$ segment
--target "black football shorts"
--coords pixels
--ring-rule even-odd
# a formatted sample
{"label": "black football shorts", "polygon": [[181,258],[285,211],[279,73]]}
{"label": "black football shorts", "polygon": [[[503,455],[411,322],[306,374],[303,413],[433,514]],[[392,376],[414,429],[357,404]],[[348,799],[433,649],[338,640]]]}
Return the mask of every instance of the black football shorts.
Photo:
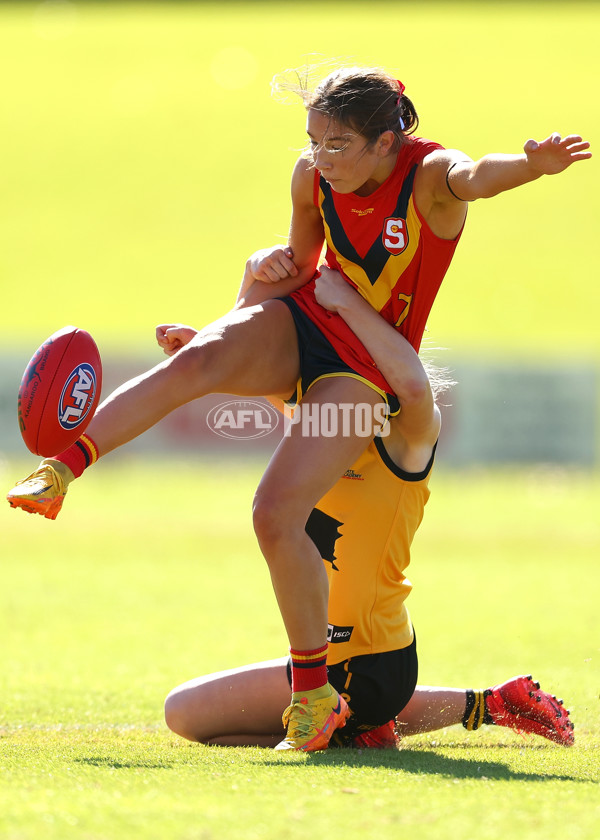
{"label": "black football shorts", "polygon": [[[278,298],[288,306],[293,317],[297,333],[300,364],[300,378],[297,385],[296,393],[285,401],[290,405],[297,404],[313,383],[324,376],[339,375],[359,376],[354,370],[343,361],[333,346],[316,325],[291,297]],[[393,393],[383,395],[389,407],[390,416],[397,414],[400,408],[398,399]],[[370,385],[369,381],[360,376],[366,385]]]}

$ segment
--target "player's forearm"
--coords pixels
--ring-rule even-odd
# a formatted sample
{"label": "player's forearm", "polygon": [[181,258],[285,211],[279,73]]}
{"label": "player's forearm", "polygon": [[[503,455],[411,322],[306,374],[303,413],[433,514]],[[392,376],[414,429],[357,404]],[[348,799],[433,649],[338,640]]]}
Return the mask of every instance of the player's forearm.
{"label": "player's forearm", "polygon": [[477,161],[460,163],[454,166],[448,176],[449,185],[456,196],[466,201],[471,201],[481,198],[488,198],[533,181],[540,177],[542,173],[532,167],[526,154],[488,154]]}
{"label": "player's forearm", "polygon": [[236,305],[242,306],[245,305],[245,299],[252,285],[256,282],[247,263],[242,280],[236,299]]}
{"label": "player's forearm", "polygon": [[240,308],[257,305],[274,298],[286,297],[301,286],[307,281],[303,276],[299,275],[298,277],[291,278],[287,278],[276,283],[266,283],[256,280],[254,280],[245,287],[243,279],[236,302],[236,308]]}
{"label": "player's forearm", "polygon": [[406,339],[357,293],[353,292],[353,297],[348,296],[348,301],[338,306],[337,311],[368,351],[404,408],[422,402],[433,403],[428,379],[418,355]]}

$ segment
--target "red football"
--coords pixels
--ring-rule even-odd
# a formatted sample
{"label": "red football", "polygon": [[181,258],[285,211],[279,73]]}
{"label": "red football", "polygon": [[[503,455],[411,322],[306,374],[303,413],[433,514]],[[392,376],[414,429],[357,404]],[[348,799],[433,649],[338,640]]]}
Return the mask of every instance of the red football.
{"label": "red football", "polygon": [[60,453],[73,444],[84,431],[94,414],[100,396],[102,375],[100,355],[96,344],[90,334],[84,330],[68,325],[51,335],[36,351],[24,372],[18,395],[18,418],[22,437],[29,450],[35,454],[47,457]]}

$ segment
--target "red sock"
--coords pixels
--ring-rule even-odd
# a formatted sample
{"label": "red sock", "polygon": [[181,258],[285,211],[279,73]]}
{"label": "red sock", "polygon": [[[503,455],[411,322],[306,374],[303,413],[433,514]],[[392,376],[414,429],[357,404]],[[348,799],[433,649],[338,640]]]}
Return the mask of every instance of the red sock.
{"label": "red sock", "polygon": [[296,651],[290,647],[290,652],[292,664],[292,693],[305,692],[325,685],[328,681],[326,664],[328,644],[314,650]]}
{"label": "red sock", "polygon": [[95,463],[99,456],[98,449],[93,439],[84,433],[73,445],[63,452],[56,456],[52,456],[54,460],[57,460],[65,464],[73,473],[76,478],[80,477],[85,469],[92,464]]}

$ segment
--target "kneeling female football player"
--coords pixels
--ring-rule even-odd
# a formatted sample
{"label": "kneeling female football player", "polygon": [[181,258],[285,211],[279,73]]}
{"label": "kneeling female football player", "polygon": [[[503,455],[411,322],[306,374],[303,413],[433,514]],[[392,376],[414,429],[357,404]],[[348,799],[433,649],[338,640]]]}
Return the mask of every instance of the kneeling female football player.
{"label": "kneeling female football player", "polygon": [[[316,285],[318,301],[330,311],[338,311],[365,345],[399,396],[411,390],[414,398],[389,423],[389,434],[377,438],[318,503],[308,519],[306,530],[320,552],[329,581],[327,670],[329,682],[347,702],[351,713],[344,727],[336,729],[329,746],[383,747],[396,746],[398,735],[410,735],[460,723],[473,731],[483,724],[496,724],[539,735],[565,745],[573,744],[573,727],[563,703],[545,692],[529,676],[519,676],[484,691],[417,686],[417,658],[415,634],[405,601],[412,588],[406,577],[412,539],[422,519],[440,426],[440,413],[434,399],[450,383],[436,371],[428,377],[415,351],[335,272],[324,269]],[[188,739],[209,744],[274,746],[282,741],[289,712],[280,715],[289,698],[291,676],[289,659],[283,658],[202,676],[178,686],[168,695],[165,706],[166,723],[176,733]],[[189,328],[172,327],[167,347],[194,334]],[[295,727],[310,729],[310,718],[297,717]],[[165,326],[158,334],[170,333]]]}

